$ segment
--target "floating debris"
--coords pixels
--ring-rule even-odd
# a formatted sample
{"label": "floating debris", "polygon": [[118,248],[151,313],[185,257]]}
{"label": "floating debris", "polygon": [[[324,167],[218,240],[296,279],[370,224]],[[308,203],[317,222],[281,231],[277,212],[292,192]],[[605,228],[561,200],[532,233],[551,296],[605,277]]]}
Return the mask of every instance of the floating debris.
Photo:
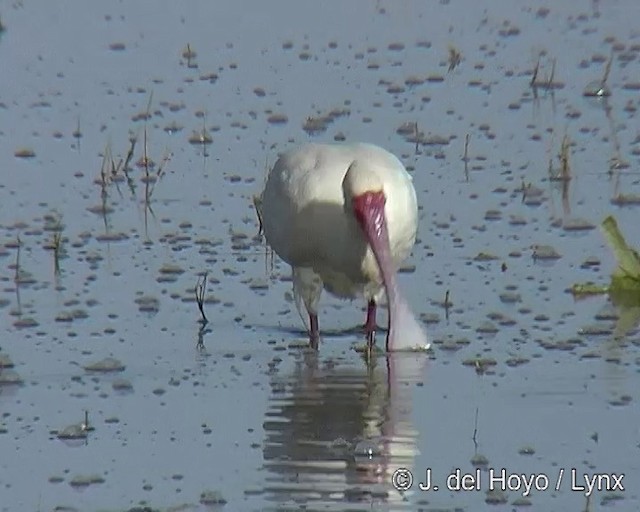
{"label": "floating debris", "polygon": [[470,463],[475,467],[481,467],[479,468],[487,467],[489,464],[489,459],[485,456],[482,454],[477,453],[470,459]]}
{"label": "floating debris", "polygon": [[471,341],[467,338],[459,338],[455,339],[451,338],[447,338],[447,339],[441,342],[434,342],[441,350],[449,352],[454,352],[469,345]]}
{"label": "floating debris", "polygon": [[114,212],[113,208],[105,204],[102,204],[93,206],[87,208],[87,211],[97,215],[102,215],[102,216],[110,214]]}
{"label": "floating debris", "polygon": [[585,259],[581,265],[581,269],[582,267],[584,269],[597,267],[601,265],[601,262],[599,258],[595,256],[590,256]]}
{"label": "floating debris", "polygon": [[485,213],[484,219],[490,221],[494,221],[501,220],[502,218],[502,212],[498,210],[495,210],[491,209],[493,210],[487,210]]}
{"label": "floating debris", "polygon": [[101,476],[96,474],[90,475],[76,475],[70,480],[69,485],[73,487],[87,487],[91,485],[104,483],[105,479]]}
{"label": "floating debris", "polygon": [[288,123],[288,118],[285,114],[281,114],[275,113],[268,116],[267,121],[270,124],[278,125],[280,124],[284,124]]}
{"label": "floating debris", "polygon": [[619,319],[620,315],[618,311],[611,305],[607,303],[600,311],[594,315],[594,318],[599,321],[615,321]]}
{"label": "floating debris", "polygon": [[546,200],[544,193],[544,190],[533,185],[530,185],[522,191],[523,195],[523,202],[525,205],[534,207],[539,206]]}
{"label": "floating debris", "polygon": [[33,275],[29,272],[23,269],[19,269],[17,273],[18,274],[15,279],[15,283],[22,285],[29,285],[34,284],[37,282]]}
{"label": "floating debris", "polygon": [[0,387],[5,386],[19,386],[23,384],[23,380],[18,373],[11,369],[3,369],[0,365]]}
{"label": "floating debris", "polygon": [[596,226],[590,222],[584,219],[577,218],[573,219],[567,219],[562,222],[562,229],[565,231],[586,231],[594,229]]}
{"label": "floating debris", "polygon": [[112,357],[108,357],[93,363],[84,366],[85,371],[94,372],[101,372],[105,373],[110,372],[119,372],[124,371],[125,365],[118,360]]}
{"label": "floating debris", "polygon": [[182,274],[186,271],[185,270],[178,266],[173,264],[164,264],[159,270],[160,274],[171,275],[178,275]]}
{"label": "floating debris", "polygon": [[133,392],[133,385],[128,379],[118,378],[113,380],[112,384],[112,388],[116,391],[121,392]]}
{"label": "floating debris", "polygon": [[517,323],[514,319],[502,313],[494,312],[487,315],[491,320],[497,323],[502,326],[511,326]]}
{"label": "floating debris", "polygon": [[486,321],[476,328],[476,332],[484,334],[493,334],[498,332],[500,330],[493,323],[489,321]]}
{"label": "floating debris", "polygon": [[226,504],[227,500],[225,499],[220,491],[215,491],[207,490],[202,492],[200,496],[200,504],[207,506],[222,505]]}
{"label": "floating debris", "polygon": [[418,130],[417,129],[417,123],[415,122],[405,122],[396,129],[396,133],[403,136],[416,134]]}
{"label": "floating debris", "polygon": [[72,322],[74,318],[72,312],[64,311],[55,316],[55,321],[58,322],[63,322],[65,323]]}
{"label": "floating debris", "polygon": [[609,287],[605,285],[599,285],[592,282],[585,283],[577,283],[572,286],[569,291],[575,296],[583,296],[604,294],[608,293]]}
{"label": "floating debris", "polygon": [[395,95],[404,93],[406,89],[403,85],[397,84],[392,84],[387,87],[387,91],[389,94],[393,94]]}
{"label": "floating debris", "polygon": [[427,324],[436,324],[440,322],[441,318],[439,314],[435,313],[420,313],[420,320]]}
{"label": "floating debris", "polygon": [[605,98],[611,96],[611,91],[607,84],[602,82],[601,80],[597,80],[589,83],[585,88],[583,92],[583,96],[588,97]]}
{"label": "floating debris", "polygon": [[269,288],[269,284],[267,280],[265,279],[257,278],[253,278],[249,283],[249,288],[253,290],[266,290]]}
{"label": "floating debris", "polygon": [[498,489],[491,490],[487,490],[486,492],[485,503],[495,505],[500,504],[504,504],[508,502],[508,497],[505,493]]}
{"label": "floating debris", "polygon": [[157,298],[149,296],[142,296],[135,299],[134,301],[138,306],[140,312],[148,313],[152,313],[154,314],[158,312],[160,308],[160,302]]}
{"label": "floating debris", "polygon": [[607,336],[612,334],[614,329],[611,325],[607,324],[599,323],[588,325],[583,327],[579,329],[579,334],[587,336]]}
{"label": "floating debris", "polygon": [[110,44],[109,45],[109,49],[112,51],[123,51],[127,48],[126,47],[125,43],[119,42],[115,42]]}
{"label": "floating debris", "polygon": [[579,346],[584,346],[585,344],[584,340],[577,338],[572,338],[566,340],[562,339],[538,340],[538,344],[543,348],[548,350],[571,351],[575,349]]}
{"label": "floating debris", "polygon": [[173,134],[178,132],[182,130],[183,126],[179,124],[175,121],[173,121],[164,127],[164,131],[169,134]]}
{"label": "floating debris", "polygon": [[521,302],[521,296],[519,293],[511,292],[504,292],[499,295],[499,298],[502,303],[508,304],[512,304],[516,303]]}
{"label": "floating debris", "polygon": [[632,397],[628,395],[623,395],[621,396],[613,399],[609,401],[609,404],[615,406],[623,406],[627,405],[632,402]]}
{"label": "floating debris", "polygon": [[14,367],[14,364],[10,357],[6,354],[0,354],[0,371],[4,368],[10,368]]}
{"label": "floating debris", "polygon": [[85,439],[88,435],[88,431],[84,423],[77,423],[79,424],[70,425],[66,427],[58,433],[57,437],[62,440],[68,440]]}
{"label": "floating debris", "polygon": [[181,54],[183,58],[189,61],[193,59],[197,56],[197,52],[192,48],[190,44],[186,44],[188,45],[183,49],[182,54]]}
{"label": "floating debris", "polygon": [[510,367],[516,367],[530,362],[530,359],[526,357],[517,356],[509,358],[505,362],[505,364]]}
{"label": "floating debris", "polygon": [[462,363],[465,366],[474,367],[477,373],[481,374],[486,373],[487,369],[497,365],[497,361],[492,358],[478,358],[465,359]]}
{"label": "floating debris", "polygon": [[303,130],[310,135],[314,135],[326,131],[329,121],[326,117],[308,117],[303,124]]}
{"label": "floating debris", "polygon": [[452,71],[461,63],[462,59],[462,54],[458,49],[451,45],[448,45],[448,72]]}
{"label": "floating debris", "polygon": [[[206,73],[208,74],[201,75],[200,78],[201,81],[206,81],[210,83],[210,84],[214,84],[218,79],[218,75],[215,73]],[[190,67],[197,67],[197,64],[194,64]]]}
{"label": "floating debris", "polygon": [[640,206],[640,194],[624,194],[620,193],[611,199],[611,204],[618,206]]}
{"label": "floating debris", "polygon": [[33,328],[39,326],[39,324],[34,318],[30,317],[23,317],[16,321],[13,325],[17,328]]}
{"label": "floating debris", "polygon": [[85,411],[84,416],[84,421],[64,428],[63,430],[57,433],[57,437],[62,440],[70,440],[85,439],[90,431],[96,430],[89,424],[89,415],[88,411]]}
{"label": "floating debris", "polygon": [[561,258],[561,256],[552,246],[548,245],[535,245],[532,247],[533,251],[532,257],[533,255],[534,260],[556,260]]}
{"label": "floating debris", "polygon": [[116,242],[128,240],[129,236],[124,233],[107,233],[101,234],[96,236],[95,239],[100,242]]}
{"label": "floating debris", "polygon": [[418,76],[413,75],[408,77],[405,80],[405,85],[412,87],[418,86],[423,84],[426,82],[426,78]]}
{"label": "floating debris", "polygon": [[193,131],[191,136],[189,137],[188,142],[193,145],[209,145],[213,143],[213,138],[206,129],[199,131]]}
{"label": "floating debris", "polygon": [[480,252],[472,259],[477,262],[481,262],[494,261],[499,259],[499,257],[493,254],[485,252]]}
{"label": "floating debris", "polygon": [[519,226],[526,225],[527,221],[523,216],[519,215],[512,214],[510,217],[509,224],[513,226]]}
{"label": "floating debris", "polygon": [[14,152],[14,156],[17,158],[33,158],[36,156],[35,151],[30,148],[19,148]]}

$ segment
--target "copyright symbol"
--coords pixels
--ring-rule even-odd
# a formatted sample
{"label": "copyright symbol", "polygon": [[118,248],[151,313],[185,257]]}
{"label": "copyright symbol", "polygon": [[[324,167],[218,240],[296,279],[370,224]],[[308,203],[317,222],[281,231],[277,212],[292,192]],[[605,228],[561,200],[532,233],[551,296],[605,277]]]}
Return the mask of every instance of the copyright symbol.
{"label": "copyright symbol", "polygon": [[404,491],[408,490],[412,487],[413,481],[413,476],[410,470],[403,468],[399,468],[392,473],[391,482],[394,488],[399,491]]}

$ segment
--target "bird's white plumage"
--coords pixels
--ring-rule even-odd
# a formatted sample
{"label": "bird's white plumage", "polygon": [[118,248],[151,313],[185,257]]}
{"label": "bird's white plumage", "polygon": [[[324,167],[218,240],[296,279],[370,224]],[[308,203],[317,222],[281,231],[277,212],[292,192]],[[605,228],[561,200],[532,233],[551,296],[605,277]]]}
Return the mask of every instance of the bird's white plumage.
{"label": "bird's white plumage", "polygon": [[345,199],[342,184],[349,167],[356,162],[378,178],[386,197],[385,213],[387,220],[391,253],[396,266],[409,255],[415,241],[417,222],[417,203],[411,177],[397,158],[382,148],[369,144],[357,143],[353,144],[309,144],[283,154],[278,160],[269,174],[261,199],[261,214],[265,236],[275,252],[294,268],[304,268],[303,281],[298,284],[300,288],[313,291],[311,296],[302,295],[309,310],[315,312],[317,300],[313,295],[319,289],[305,282],[316,274],[328,291],[339,297],[352,298],[364,295],[367,299],[381,296],[382,282],[375,259],[365,237],[352,216],[345,213]]}
{"label": "bird's white plumage", "polygon": [[268,243],[281,258],[292,266],[294,295],[298,309],[304,322],[303,305],[309,316],[310,344],[316,348],[319,337],[317,306],[323,288],[338,297],[349,298],[364,296],[368,303],[365,328],[369,349],[373,345],[376,327],[375,309],[386,292],[389,304],[386,350],[425,350],[429,345],[426,334],[411,312],[410,308],[399,291],[395,276],[397,267],[409,254],[415,242],[417,226],[417,200],[411,177],[398,159],[386,150],[370,144],[308,144],[284,154],[279,158],[270,172],[262,194],[255,202]]}

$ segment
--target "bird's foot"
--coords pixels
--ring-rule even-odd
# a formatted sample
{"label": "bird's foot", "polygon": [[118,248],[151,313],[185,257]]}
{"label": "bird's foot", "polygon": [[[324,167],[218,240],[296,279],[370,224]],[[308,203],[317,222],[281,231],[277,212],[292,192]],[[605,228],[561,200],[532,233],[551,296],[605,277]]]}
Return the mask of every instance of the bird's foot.
{"label": "bird's foot", "polygon": [[371,329],[367,327],[366,330],[366,337],[368,349],[371,350],[375,345],[375,339],[376,333],[375,329]]}
{"label": "bird's foot", "polygon": [[371,330],[367,329],[367,360],[371,362],[375,349],[375,330]]}
{"label": "bird's foot", "polygon": [[318,350],[319,346],[319,337],[318,333],[314,334],[310,332],[309,335],[309,343],[310,347],[314,350]]}
{"label": "bird's foot", "polygon": [[367,344],[369,352],[371,352],[371,350],[375,344],[375,335],[377,327],[376,322],[376,304],[374,300],[370,300],[368,303],[367,312],[367,316],[364,328],[366,334]]}

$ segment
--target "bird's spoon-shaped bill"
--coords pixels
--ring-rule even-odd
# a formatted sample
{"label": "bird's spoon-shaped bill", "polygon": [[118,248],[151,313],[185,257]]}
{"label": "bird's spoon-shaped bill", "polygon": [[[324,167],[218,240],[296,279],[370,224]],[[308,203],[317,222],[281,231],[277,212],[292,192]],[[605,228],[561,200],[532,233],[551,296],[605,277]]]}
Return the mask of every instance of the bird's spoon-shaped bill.
{"label": "bird's spoon-shaped bill", "polygon": [[385,198],[383,191],[375,191],[364,193],[353,198],[353,207],[356,218],[366,236],[374,255],[381,273],[386,291],[389,311],[388,315],[389,321],[386,347],[386,351],[409,350],[427,350],[430,345],[425,332],[416,319],[401,293],[398,286],[390,252],[387,224],[384,212]]}

